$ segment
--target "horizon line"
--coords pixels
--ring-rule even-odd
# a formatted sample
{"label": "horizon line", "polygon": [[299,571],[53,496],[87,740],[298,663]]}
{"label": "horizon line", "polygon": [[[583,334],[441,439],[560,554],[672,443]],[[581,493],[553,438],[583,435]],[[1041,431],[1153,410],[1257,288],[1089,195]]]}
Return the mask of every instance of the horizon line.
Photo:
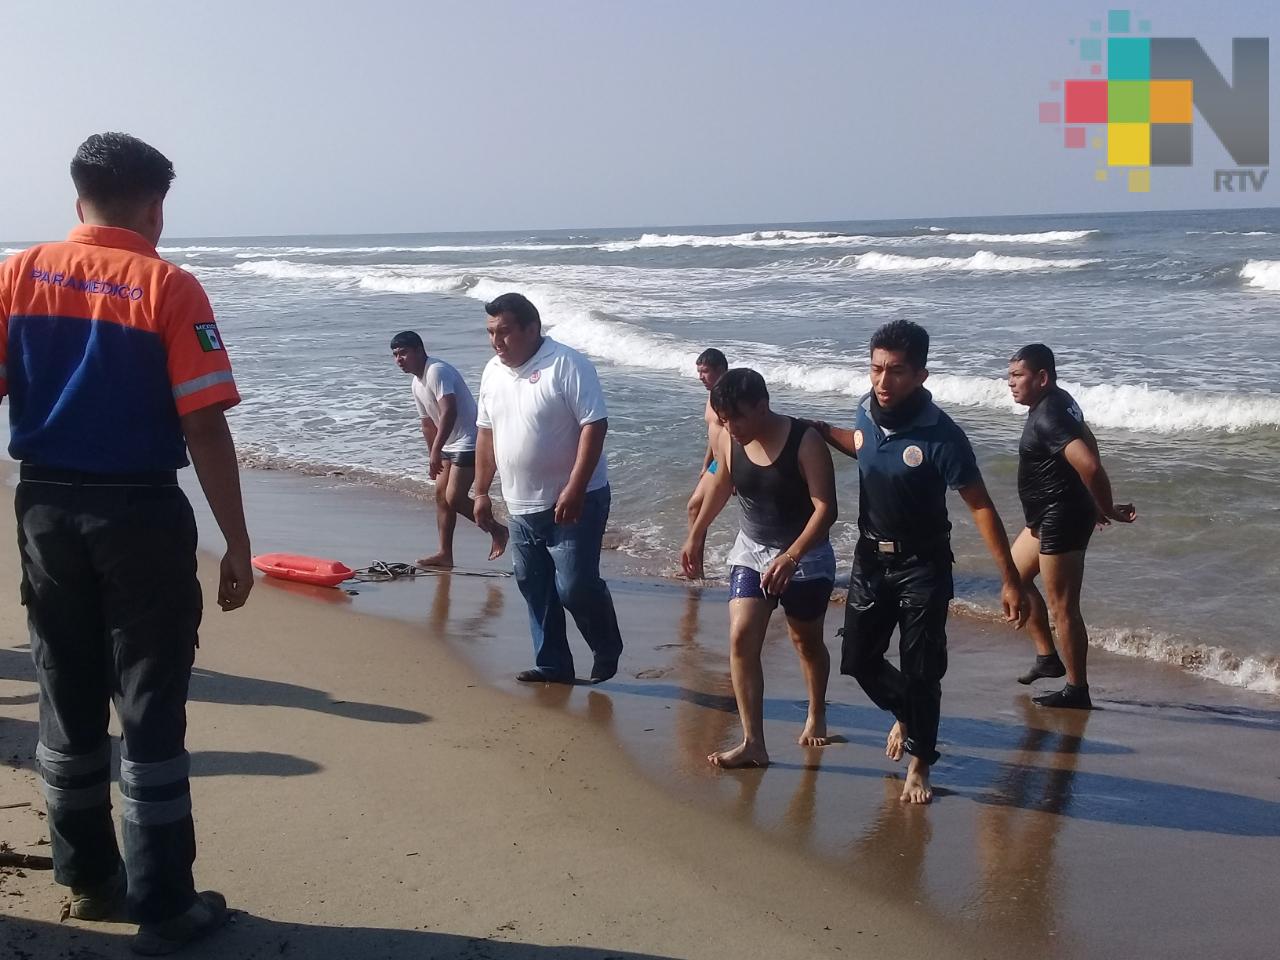
{"label": "horizon line", "polygon": [[[601,230],[632,230],[754,227],[759,228],[785,228],[834,224],[891,223],[925,220],[948,221],[986,219],[1023,219],[1063,217],[1092,217],[1153,214],[1241,213],[1279,211],[1280,205],[1272,206],[1220,208],[1185,208],[1179,207],[1140,211],[1106,210],[1083,212],[1054,212],[1015,214],[969,214],[965,215],[816,220],[747,221],[715,223],[593,225],[589,226],[520,227],[480,230],[434,230],[375,232],[356,231],[337,233],[328,232],[263,234],[210,234],[162,236],[162,243],[186,240],[281,239],[364,236],[395,237],[423,236],[440,234],[467,235],[526,232],[537,233]],[[14,240],[0,242],[10,245],[47,243],[57,240]]]}

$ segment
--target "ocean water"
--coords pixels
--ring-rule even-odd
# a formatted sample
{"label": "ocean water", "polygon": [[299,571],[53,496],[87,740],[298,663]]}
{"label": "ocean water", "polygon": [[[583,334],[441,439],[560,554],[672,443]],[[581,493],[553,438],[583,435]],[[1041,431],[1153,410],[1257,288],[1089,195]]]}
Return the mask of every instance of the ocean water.
{"label": "ocean water", "polygon": [[[231,419],[247,465],[343,474],[420,497],[430,489],[407,380],[392,363],[387,342],[400,329],[417,329],[432,352],[457,366],[475,389],[489,355],[481,302],[509,289],[524,292],[540,307],[548,332],[596,360],[611,407],[608,459],[615,498],[609,540],[613,570],[644,576],[673,575],[705,441],[701,418],[705,392],[694,376],[693,358],[708,345],[765,374],[778,410],[846,423],[867,383],[867,340],[878,324],[902,316],[924,324],[932,334],[929,387],[974,442],[989,487],[1012,534],[1022,525],[1015,486],[1017,444],[1024,412],[1011,403],[1003,378],[1007,355],[1030,340],[1047,341],[1058,355],[1061,382],[1076,397],[1097,434],[1119,499],[1138,504],[1138,523],[1098,533],[1090,550],[1084,609],[1096,644],[1116,652],[1166,662],[1256,691],[1280,694],[1280,559],[1280,211],[1251,211],[453,234],[166,240],[161,253],[198,275],[211,296],[245,399]],[[997,591],[993,569],[958,498],[952,502],[961,604],[976,617],[990,614]],[[855,538],[857,466],[836,455],[842,514],[833,535],[839,556],[846,562]],[[733,506],[712,530],[710,571],[722,564],[737,524]],[[434,525],[423,511],[424,551],[434,540]]]}

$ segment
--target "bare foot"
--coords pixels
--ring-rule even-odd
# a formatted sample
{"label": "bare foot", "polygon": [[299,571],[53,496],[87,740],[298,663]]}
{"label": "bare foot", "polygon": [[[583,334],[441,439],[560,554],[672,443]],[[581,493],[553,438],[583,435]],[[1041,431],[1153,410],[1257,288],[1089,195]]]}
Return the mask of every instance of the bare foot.
{"label": "bare foot", "polygon": [[914,804],[927,804],[931,802],[932,796],[929,774],[929,765],[919,758],[914,756],[910,760],[903,790],[900,798],[902,802]]}
{"label": "bare foot", "polygon": [[507,527],[503,525],[495,523],[492,534],[492,547],[488,559],[491,561],[498,559],[505,551],[507,547],[509,539],[509,531]]}
{"label": "bare foot", "polygon": [[416,566],[427,568],[442,568],[446,569],[454,567],[453,555],[441,552],[427,557],[416,560]]}
{"label": "bare foot", "polygon": [[896,762],[901,760],[904,750],[905,730],[901,722],[895,722],[888,733],[885,752],[887,757]]}
{"label": "bare foot", "polygon": [[713,765],[727,769],[750,767],[766,767],[770,762],[767,752],[762,744],[749,743],[744,741],[744,743],[730,750],[716,752],[708,755],[707,760]]}
{"label": "bare foot", "polygon": [[807,747],[819,747],[829,745],[831,741],[828,735],[825,716],[816,716],[810,715],[798,740],[799,745]]}

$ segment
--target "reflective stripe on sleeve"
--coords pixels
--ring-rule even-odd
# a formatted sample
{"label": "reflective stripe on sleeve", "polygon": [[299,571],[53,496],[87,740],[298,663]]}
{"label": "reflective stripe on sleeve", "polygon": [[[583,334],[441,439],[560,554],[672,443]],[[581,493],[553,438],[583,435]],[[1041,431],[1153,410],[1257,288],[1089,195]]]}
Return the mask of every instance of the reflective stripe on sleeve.
{"label": "reflective stripe on sleeve", "polygon": [[173,387],[173,395],[175,399],[180,399],[208,388],[226,383],[234,383],[234,378],[230,369],[211,373],[184,382]]}

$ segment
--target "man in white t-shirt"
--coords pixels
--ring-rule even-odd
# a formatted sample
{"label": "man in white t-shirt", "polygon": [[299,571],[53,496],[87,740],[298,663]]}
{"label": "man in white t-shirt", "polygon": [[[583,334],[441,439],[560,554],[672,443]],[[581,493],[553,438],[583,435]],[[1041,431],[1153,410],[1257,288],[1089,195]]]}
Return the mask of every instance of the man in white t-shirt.
{"label": "man in white t-shirt", "polygon": [[482,374],[477,422],[475,515],[478,523],[490,522],[493,513],[489,493],[496,472],[502,476],[502,493],[510,515],[514,570],[529,609],[536,666],[517,675],[521,681],[572,683],[576,675],[566,633],[565,610],[569,611],[595,657],[590,679],[599,683],[615,675],[623,644],[610,592],[599,572],[601,544],[611,504],[606,464],[602,454],[607,425],[607,409],[594,365],[583,355],[543,335],[537,307],[519,293],[507,293],[486,304],[487,328],[495,354]]}
{"label": "man in white t-shirt", "polygon": [[412,391],[423,434],[430,452],[429,477],[435,482],[439,551],[416,562],[423,567],[451,568],[454,564],[453,544],[457,515],[461,514],[491,536],[492,544],[489,560],[497,559],[505,550],[509,536],[507,528],[491,518],[482,523],[476,521],[469,493],[475,474],[476,420],[476,401],[459,372],[448,363],[428,356],[420,336],[411,330],[395,335],[391,342],[392,353],[400,369],[412,375]]}

